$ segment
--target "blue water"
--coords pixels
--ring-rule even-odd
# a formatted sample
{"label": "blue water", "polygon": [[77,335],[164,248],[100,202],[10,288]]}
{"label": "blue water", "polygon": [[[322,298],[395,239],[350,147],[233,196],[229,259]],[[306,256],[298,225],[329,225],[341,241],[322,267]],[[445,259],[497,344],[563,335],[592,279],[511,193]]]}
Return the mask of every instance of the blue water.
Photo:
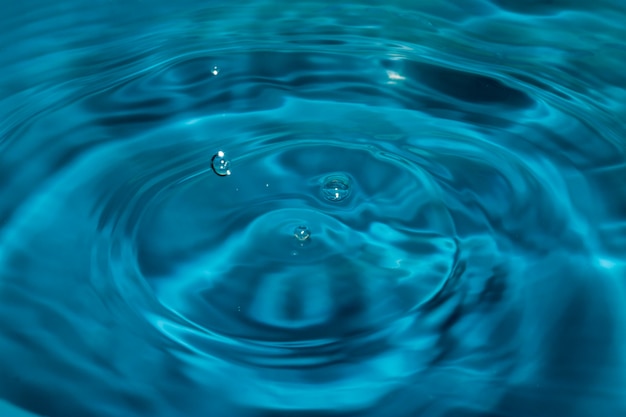
{"label": "blue water", "polygon": [[319,417],[617,417],[626,415],[626,7],[621,0],[499,0],[322,2],[318,1],[32,1],[3,3],[0,44],[0,416],[95,417]]}

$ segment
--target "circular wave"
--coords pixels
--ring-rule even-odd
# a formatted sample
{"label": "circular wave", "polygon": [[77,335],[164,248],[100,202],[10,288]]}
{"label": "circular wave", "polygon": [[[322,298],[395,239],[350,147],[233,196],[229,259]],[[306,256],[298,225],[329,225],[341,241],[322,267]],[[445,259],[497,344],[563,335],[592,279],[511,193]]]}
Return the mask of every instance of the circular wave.
{"label": "circular wave", "polygon": [[[220,7],[175,16],[178,32],[152,31],[144,51],[104,65],[98,55],[103,47],[121,48],[115,37],[70,61],[78,76],[54,107],[16,110],[12,119],[29,118],[3,127],[0,186],[0,216],[0,323],[6,331],[0,395],[41,415],[267,416],[308,415],[410,416],[542,415],[533,406],[577,417],[601,402],[609,415],[626,407],[606,386],[623,387],[626,381],[611,369],[626,360],[619,351],[619,305],[623,302],[622,261],[624,197],[618,189],[626,164],[621,129],[605,111],[619,94],[607,86],[604,102],[596,98],[591,73],[577,81],[546,69],[545,61],[529,68],[523,45],[497,55],[493,41],[482,55],[467,44],[486,38],[503,20],[492,8],[513,13],[511,2],[485,3],[480,20],[448,11],[444,22],[436,5],[428,14],[390,7],[339,6],[321,9],[313,2],[278,13],[274,30],[265,35],[266,23],[249,24],[244,34],[200,48],[207,39],[206,17],[221,15],[220,34],[234,33],[243,26],[240,14]],[[317,13],[309,29],[298,30],[293,24],[308,7]],[[386,25],[389,20],[411,30],[412,38]],[[27,364],[41,364],[31,377],[19,376]],[[265,2],[254,9],[256,17],[275,11]],[[563,403],[573,392],[584,392],[576,406]],[[532,7],[524,13],[553,15],[551,8]],[[567,64],[580,63],[580,55],[566,50]],[[370,30],[387,27],[384,42]],[[453,22],[465,28],[445,37]],[[614,184],[611,199],[602,183]],[[476,19],[488,26],[478,34]],[[593,385],[608,391],[596,396]],[[18,90],[10,103],[22,100]],[[166,34],[179,36],[168,44]],[[35,405],[25,398],[43,398]],[[444,39],[449,49],[436,48]]]}

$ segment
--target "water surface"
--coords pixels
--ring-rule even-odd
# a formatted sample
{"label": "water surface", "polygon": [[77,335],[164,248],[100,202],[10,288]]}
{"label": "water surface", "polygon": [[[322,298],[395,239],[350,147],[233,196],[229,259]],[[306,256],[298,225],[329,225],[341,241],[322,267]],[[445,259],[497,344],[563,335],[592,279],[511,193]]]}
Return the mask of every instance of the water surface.
{"label": "water surface", "polygon": [[71,416],[204,416],[585,417],[626,415],[626,127],[626,46],[626,9],[620,1],[462,1],[340,3],[256,1],[230,2],[31,2],[6,5],[0,42],[0,350],[0,409],[3,415]]}

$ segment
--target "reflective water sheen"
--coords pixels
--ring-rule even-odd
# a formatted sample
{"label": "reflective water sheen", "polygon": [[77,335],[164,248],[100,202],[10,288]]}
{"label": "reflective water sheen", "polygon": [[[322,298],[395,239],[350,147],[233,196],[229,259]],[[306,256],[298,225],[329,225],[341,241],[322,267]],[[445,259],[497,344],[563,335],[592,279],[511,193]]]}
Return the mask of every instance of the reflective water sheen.
{"label": "reflective water sheen", "polygon": [[575,1],[457,0],[341,3],[264,1],[37,1],[4,3],[0,44],[0,416],[305,417],[613,417],[626,415],[626,322],[626,7],[621,0]]}

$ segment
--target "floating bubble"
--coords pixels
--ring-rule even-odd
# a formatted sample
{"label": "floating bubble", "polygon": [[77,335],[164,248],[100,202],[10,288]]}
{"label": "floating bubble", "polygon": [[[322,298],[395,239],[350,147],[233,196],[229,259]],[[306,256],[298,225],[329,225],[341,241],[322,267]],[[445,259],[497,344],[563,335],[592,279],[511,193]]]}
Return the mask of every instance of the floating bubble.
{"label": "floating bubble", "polygon": [[336,202],[341,201],[347,198],[350,194],[350,180],[347,176],[343,175],[332,175],[325,178],[322,188],[322,193],[325,199]]}
{"label": "floating bubble", "polygon": [[217,175],[222,176],[228,176],[232,173],[229,168],[230,166],[230,161],[227,160],[223,151],[219,151],[212,157],[211,162],[211,166],[213,170]]}
{"label": "floating bubble", "polygon": [[294,235],[298,241],[302,242],[307,240],[309,239],[311,235],[311,231],[310,230],[307,226],[301,225],[297,226],[294,230]]}
{"label": "floating bubble", "polygon": [[212,70],[213,71],[211,71],[214,76],[218,75],[219,71],[219,68],[216,66],[214,66]]}

